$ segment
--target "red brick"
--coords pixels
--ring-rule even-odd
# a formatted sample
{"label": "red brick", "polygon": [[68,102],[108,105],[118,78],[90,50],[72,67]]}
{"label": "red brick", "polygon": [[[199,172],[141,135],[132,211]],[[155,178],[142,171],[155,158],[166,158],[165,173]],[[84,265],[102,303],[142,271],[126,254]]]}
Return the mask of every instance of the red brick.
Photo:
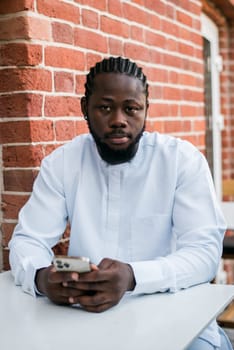
{"label": "red brick", "polygon": [[87,52],[86,55],[86,60],[85,58],[86,65],[85,69],[87,70],[91,70],[89,69],[94,66],[96,63],[97,62],[102,60],[102,56],[100,54],[92,53]]}
{"label": "red brick", "polygon": [[180,106],[180,116],[183,117],[193,117],[200,116],[204,115],[204,111],[203,107],[196,106],[187,104],[184,104]]}
{"label": "red brick", "polygon": [[9,146],[3,147],[3,165],[5,168],[10,167],[33,167],[40,166],[42,160],[44,156],[42,145],[35,145],[37,146],[30,145],[26,146],[22,146],[16,145],[18,146]]}
{"label": "red brick", "polygon": [[132,2],[142,6],[146,5],[145,4],[145,0],[132,0]]}
{"label": "red brick", "polygon": [[187,0],[186,5],[189,6],[189,12],[193,14],[193,16],[196,16],[200,18],[202,7],[202,2],[196,3],[190,1],[188,2]]}
{"label": "red brick", "polygon": [[0,134],[1,139],[0,140],[1,143],[8,143],[29,142],[38,142],[42,140],[45,141],[52,141],[54,138],[53,129],[53,125],[51,121],[47,120],[42,120],[38,121],[35,120],[31,121],[18,121],[1,123],[2,127],[2,131]]}
{"label": "red brick", "polygon": [[[162,68],[156,68],[149,66],[151,67],[145,67],[143,70],[149,81],[153,81],[167,83],[169,82],[168,76],[169,74],[168,70],[166,70]],[[156,86],[155,88],[157,88]],[[151,95],[150,96],[151,98]]]}
{"label": "red brick", "polygon": [[193,86],[197,88],[203,88],[203,79],[193,75],[180,73],[179,75],[178,73],[178,83],[182,85],[186,85]]}
{"label": "red brick", "polygon": [[27,17],[28,27],[28,35],[30,39],[35,39],[47,41],[51,41],[51,24],[49,20],[47,19],[31,17]]}
{"label": "red brick", "polygon": [[182,94],[181,89],[180,89],[177,87],[173,88],[175,87],[168,87],[164,86],[163,91],[163,99],[168,100],[179,100],[177,101],[181,100],[181,98]]}
{"label": "red brick", "polygon": [[174,4],[165,4],[166,8],[165,10],[166,16],[167,18],[171,18],[173,21],[175,18],[175,14],[176,10],[175,9]]}
{"label": "red brick", "polygon": [[63,141],[70,140],[76,136],[75,123],[75,121],[69,120],[60,120],[55,123],[55,128],[56,140],[59,141]]}
{"label": "red brick", "polygon": [[95,29],[98,29],[99,25],[99,18],[97,12],[90,10],[86,9],[82,9],[81,18],[82,18],[82,22],[83,26]]}
{"label": "red brick", "polygon": [[163,65],[179,68],[183,68],[182,67],[184,60],[183,58],[170,54],[164,54],[162,58],[163,58],[163,62],[162,60]]}
{"label": "red brick", "polygon": [[101,19],[100,28],[103,32],[114,35],[123,37],[124,38],[129,38],[130,34],[130,29],[128,25],[120,21],[115,20],[106,16],[102,16]]}
{"label": "red brick", "polygon": [[55,22],[53,23],[52,24],[52,32],[53,40],[56,42],[66,43],[69,44],[73,44],[73,29],[70,25],[63,23]]}
{"label": "red brick", "polygon": [[199,102],[203,102],[204,100],[204,92],[202,91],[197,91],[185,89],[183,89],[181,93],[181,99],[187,101]]}
{"label": "red brick", "polygon": [[24,66],[28,65],[33,66],[40,64],[42,61],[42,47],[39,45],[30,45],[23,43],[12,43],[8,44],[7,44],[0,46],[0,65],[3,66],[14,66],[12,65],[20,66]]}
{"label": "red brick", "polygon": [[30,10],[34,10],[34,0],[10,0],[6,1],[0,1],[0,14],[17,13],[15,12]]}
{"label": "red brick", "polygon": [[28,28],[28,23],[27,18],[21,16],[21,17],[10,18],[2,19],[0,21],[0,40],[9,40],[14,39],[12,40],[21,39],[29,39]]}
{"label": "red brick", "polygon": [[62,145],[62,143],[60,144],[53,144],[45,145],[44,148],[45,152],[45,156],[49,155],[50,153]]}
{"label": "red brick", "polygon": [[145,0],[144,3],[146,8],[150,9],[151,11],[155,11],[157,13],[161,15],[166,15],[166,5],[160,0]]}
{"label": "red brick", "polygon": [[42,69],[20,68],[16,69],[15,68],[11,69],[4,69],[0,71],[0,92],[9,92],[13,90],[15,91],[34,90],[34,91],[38,90],[51,91],[52,84],[51,77],[51,72]]}
{"label": "red brick", "polygon": [[179,73],[173,70],[169,70],[171,71],[168,71],[168,82],[171,84],[178,84],[179,78]]}
{"label": "red brick", "polygon": [[149,94],[150,98],[155,99],[162,99],[163,97],[163,87],[161,86],[155,86],[151,85],[150,87],[149,85]]}
{"label": "red brick", "polygon": [[122,2],[120,1],[113,0],[109,0],[108,3],[108,12],[120,18],[122,18],[123,15],[122,10]]}
{"label": "red brick", "polygon": [[165,55],[163,53],[156,49],[153,49],[149,50],[149,60],[150,62],[154,62],[154,64],[162,64],[163,62],[163,60]]}
{"label": "red brick", "polygon": [[174,102],[176,103],[171,103],[168,105],[169,109],[169,115],[173,117],[177,117],[180,116],[179,113],[179,107],[178,103]]}
{"label": "red brick", "polygon": [[160,121],[152,121],[149,117],[146,123],[146,130],[150,132],[154,132],[156,130],[159,132],[163,133],[164,131],[164,123]]}
{"label": "red brick", "polygon": [[[183,130],[184,124],[183,126],[184,122],[185,121],[179,120],[174,121],[168,120],[165,122],[164,128],[164,132],[167,133],[173,133],[182,132]],[[191,131],[191,128],[190,129]]]}
{"label": "red brick", "polygon": [[176,13],[176,19],[178,22],[190,27],[192,27],[193,23],[193,17],[190,15],[179,10],[177,10]]}
{"label": "red brick", "polygon": [[146,61],[146,62],[150,61],[150,57],[151,53],[150,50],[149,50],[144,47],[140,45],[137,45],[132,43],[126,42],[124,45],[124,55],[133,59],[133,60],[137,60]]}
{"label": "red brick", "polygon": [[165,103],[161,103],[157,102],[158,103],[152,103],[150,104],[148,113],[149,117],[154,117],[152,118],[161,117],[166,117],[170,115],[169,106],[169,105]]}
{"label": "red brick", "polygon": [[161,32],[162,26],[162,21],[160,17],[156,14],[150,14],[152,13],[148,14],[149,28],[151,28],[155,30],[160,30]]}
{"label": "red brick", "polygon": [[7,171],[3,171],[3,181],[4,189],[5,191],[24,192],[31,192],[32,190],[33,183],[38,173],[38,171],[34,170],[9,170]]}
{"label": "red brick", "polygon": [[178,42],[174,39],[170,38],[166,38],[166,42],[165,47],[168,51],[172,51],[174,52],[178,51]]}
{"label": "red brick", "polygon": [[41,116],[42,112],[42,104],[43,100],[42,95],[27,93],[16,93],[14,94],[8,95],[4,95],[0,96],[0,118],[18,117],[33,116]]}
{"label": "red brick", "polygon": [[[179,37],[179,30],[178,25],[174,22],[173,24],[172,22],[167,20],[168,19],[162,19],[161,22],[161,31],[164,33],[177,37]],[[187,32],[189,31],[187,30],[186,30]]]}
{"label": "red brick", "polygon": [[88,130],[87,122],[85,121],[77,121],[76,124],[76,135],[84,134],[85,133],[89,133],[89,128]]}
{"label": "red brick", "polygon": [[42,120],[38,121],[36,120],[32,120],[34,121],[30,121],[30,130],[31,138],[32,142],[41,142],[42,140],[45,141],[53,141],[54,139],[54,126],[52,121],[48,120]]}
{"label": "red brick", "polygon": [[46,16],[58,19],[61,19],[72,22],[72,23],[79,24],[80,13],[79,12],[79,8],[71,4],[66,3],[62,1],[52,0],[37,0],[37,9],[39,13],[41,13]]}
{"label": "red brick", "polygon": [[1,123],[0,142],[1,144],[8,143],[29,142],[31,141],[30,130],[30,126],[28,121],[18,121],[16,122],[9,122]]}
{"label": "red brick", "polygon": [[206,120],[204,119],[202,120],[194,120],[192,126],[193,124],[193,130],[195,131],[199,131],[204,132],[204,131],[206,128]]}
{"label": "red brick", "polygon": [[124,41],[113,38],[110,37],[108,40],[109,40],[109,51],[110,55],[121,56],[123,56],[123,42]]}
{"label": "red brick", "polygon": [[86,49],[91,49],[96,51],[99,52],[107,53],[108,49],[107,40],[107,38],[102,35],[98,33],[87,30],[82,29],[80,28],[76,28],[75,30],[74,37],[75,45],[79,47],[82,47]]}
{"label": "red brick", "polygon": [[189,60],[189,58],[181,61],[181,68],[192,72],[196,72],[196,74],[200,74],[202,76],[204,72],[204,69],[203,62],[199,63],[191,60],[191,57]]}
{"label": "red brick", "polygon": [[[155,103],[151,103],[150,105],[149,112],[149,116],[152,117],[178,117],[179,115],[179,107],[177,103],[170,103],[170,104],[165,102],[159,103],[161,102],[157,102]],[[165,123],[167,122],[166,120]]]}
{"label": "red brick", "polygon": [[16,225],[15,223],[2,223],[1,227],[2,231],[2,243],[3,247],[7,247],[10,240],[12,236],[14,229]]}
{"label": "red brick", "polygon": [[97,0],[99,1],[95,0],[76,0],[74,1],[78,3],[79,4],[83,4],[83,5],[98,9],[99,10],[106,11],[107,9],[106,4],[106,0]]}
{"label": "red brick", "polygon": [[3,271],[5,271],[10,270],[9,257],[9,250],[8,248],[4,248],[3,251]]}
{"label": "red brick", "polygon": [[55,91],[62,92],[73,92],[74,90],[74,77],[72,73],[64,72],[56,72],[54,73]]}
{"label": "red brick", "polygon": [[45,64],[48,66],[64,68],[69,69],[80,70],[84,70],[85,66],[84,53],[76,50],[72,49],[57,47],[48,47],[46,48],[45,49]]}
{"label": "red brick", "polygon": [[191,45],[179,42],[178,43],[178,52],[182,54],[187,55],[191,57],[195,57],[195,50],[193,46]]}
{"label": "red brick", "polygon": [[140,9],[136,7],[131,4],[127,3],[124,3],[122,4],[123,8],[123,17],[129,20],[130,21],[137,22],[140,24],[146,25],[147,26],[149,24],[148,15],[143,9]]}
{"label": "red brick", "polygon": [[146,44],[157,47],[162,48],[164,48],[166,43],[166,39],[164,35],[154,33],[150,31],[146,30],[145,31],[145,40]]}
{"label": "red brick", "polygon": [[79,98],[75,97],[63,96],[47,96],[45,100],[45,115],[48,116],[52,117],[67,116],[77,116],[81,115],[80,101]]}
{"label": "red brick", "polygon": [[28,195],[24,195],[20,196],[19,195],[15,195],[9,194],[11,195],[5,194],[3,194],[2,197],[2,206],[3,218],[6,219],[17,219],[19,211],[26,202],[27,201],[29,197]]}
{"label": "red brick", "polygon": [[86,76],[84,75],[77,75],[76,78],[76,94],[82,94],[83,96],[84,92],[84,85],[86,81]]}
{"label": "red brick", "polygon": [[144,42],[144,29],[138,26],[136,26],[132,25],[130,28],[130,35],[133,40],[136,40],[140,42]]}

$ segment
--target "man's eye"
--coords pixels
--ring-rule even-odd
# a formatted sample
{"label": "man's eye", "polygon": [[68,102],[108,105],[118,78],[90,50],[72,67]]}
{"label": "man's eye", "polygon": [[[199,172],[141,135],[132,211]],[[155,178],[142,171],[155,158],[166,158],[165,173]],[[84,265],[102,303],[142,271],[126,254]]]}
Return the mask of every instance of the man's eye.
{"label": "man's eye", "polygon": [[110,106],[105,105],[101,105],[100,107],[99,105],[99,109],[102,111],[103,111],[107,112],[110,111]]}
{"label": "man's eye", "polygon": [[132,113],[132,114],[137,112],[138,110],[139,112],[139,108],[135,106],[127,106],[126,109],[127,114],[128,113]]}

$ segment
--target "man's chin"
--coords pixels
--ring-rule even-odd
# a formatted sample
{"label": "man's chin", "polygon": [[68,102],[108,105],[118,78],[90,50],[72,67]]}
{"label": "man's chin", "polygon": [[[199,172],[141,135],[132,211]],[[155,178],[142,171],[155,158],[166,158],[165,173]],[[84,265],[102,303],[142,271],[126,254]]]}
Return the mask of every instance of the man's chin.
{"label": "man's chin", "polygon": [[99,143],[98,145],[97,143],[98,150],[100,155],[103,160],[111,164],[118,164],[130,161],[134,156],[137,150],[138,146],[138,144],[122,145],[112,145],[111,147],[105,143]]}

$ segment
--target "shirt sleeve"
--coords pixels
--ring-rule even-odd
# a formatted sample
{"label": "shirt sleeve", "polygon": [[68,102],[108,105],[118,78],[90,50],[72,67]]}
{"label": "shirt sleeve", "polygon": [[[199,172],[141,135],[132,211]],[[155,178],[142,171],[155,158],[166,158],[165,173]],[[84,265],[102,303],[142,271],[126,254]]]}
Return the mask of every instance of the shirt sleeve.
{"label": "shirt sleeve", "polygon": [[171,228],[175,243],[174,249],[169,255],[155,258],[155,260],[147,261],[139,261],[130,263],[134,271],[136,282],[136,287],[132,294],[162,292],[167,291],[172,292],[198,284],[210,281],[215,277],[219,264],[222,252],[222,243],[226,225],[217,200],[211,175],[205,158],[197,149],[189,148],[184,152],[180,152],[178,157],[177,172],[171,176],[177,176],[177,182],[175,192]]}
{"label": "shirt sleeve", "polygon": [[62,179],[63,165],[63,152],[62,148],[50,156],[45,158],[42,163],[40,172],[36,179],[33,187],[33,191],[30,198],[24,207],[20,210],[18,223],[14,231],[12,238],[9,243],[10,253],[10,263],[12,272],[17,285],[21,285],[23,290],[28,293],[35,295],[36,291],[34,284],[35,274],[38,268],[46,267],[50,265],[53,257],[52,247],[58,242],[66,227],[67,219],[67,213]]}

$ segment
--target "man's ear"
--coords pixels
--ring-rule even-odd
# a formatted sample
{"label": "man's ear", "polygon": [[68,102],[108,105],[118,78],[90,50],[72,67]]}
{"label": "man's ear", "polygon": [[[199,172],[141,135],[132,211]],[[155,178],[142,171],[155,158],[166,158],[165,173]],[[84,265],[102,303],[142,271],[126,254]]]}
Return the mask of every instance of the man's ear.
{"label": "man's ear", "polygon": [[81,110],[84,117],[87,116],[88,112],[87,114],[88,110],[87,105],[87,101],[85,96],[84,95],[81,99],[80,103],[81,105]]}

